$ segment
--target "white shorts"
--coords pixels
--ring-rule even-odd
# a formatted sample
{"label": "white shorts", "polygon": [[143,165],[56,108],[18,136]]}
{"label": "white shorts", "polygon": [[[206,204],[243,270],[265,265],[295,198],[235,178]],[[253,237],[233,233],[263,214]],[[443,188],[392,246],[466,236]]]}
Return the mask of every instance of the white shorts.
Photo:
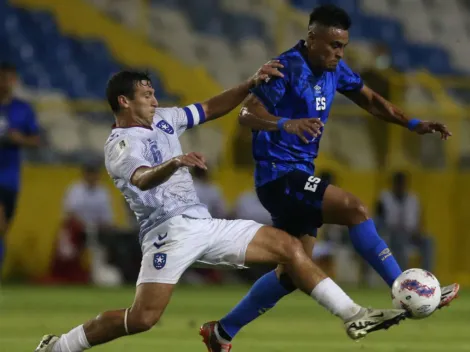
{"label": "white shorts", "polygon": [[146,283],[161,283],[176,284],[187,268],[197,261],[212,265],[229,265],[235,268],[244,268],[246,249],[259,229],[264,225],[252,221],[242,220],[196,219],[183,216],[175,216],[147,233],[142,244],[143,257],[137,284]]}

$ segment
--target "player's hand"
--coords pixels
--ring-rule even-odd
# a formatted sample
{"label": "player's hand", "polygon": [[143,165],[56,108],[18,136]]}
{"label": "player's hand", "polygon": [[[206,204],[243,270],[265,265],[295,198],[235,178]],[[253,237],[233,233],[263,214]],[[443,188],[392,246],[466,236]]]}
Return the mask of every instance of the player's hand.
{"label": "player's hand", "polygon": [[251,79],[252,85],[253,86],[255,86],[263,82],[267,82],[271,77],[284,77],[284,76],[279,70],[279,69],[285,67],[278,61],[280,60],[271,60],[264,64],[255,74]]}
{"label": "player's hand", "polygon": [[321,133],[321,129],[324,125],[319,118],[303,118],[299,119],[295,119],[289,120],[284,123],[283,127],[286,132],[297,135],[304,143],[308,144],[310,142],[307,138],[309,135],[312,139],[318,137]]}
{"label": "player's hand", "polygon": [[19,131],[14,129],[9,129],[7,135],[7,139],[10,144],[21,145],[23,144],[25,140],[25,136]]}
{"label": "player's hand", "polygon": [[178,167],[197,167],[202,169],[207,170],[206,161],[205,157],[200,153],[196,152],[193,152],[179,156],[175,158],[177,162]]}
{"label": "player's hand", "polygon": [[447,140],[452,134],[448,129],[446,125],[443,124],[438,122],[426,121],[422,121],[416,126],[415,131],[417,133],[421,135],[425,134],[436,133],[436,132],[440,133],[442,141],[443,140]]}

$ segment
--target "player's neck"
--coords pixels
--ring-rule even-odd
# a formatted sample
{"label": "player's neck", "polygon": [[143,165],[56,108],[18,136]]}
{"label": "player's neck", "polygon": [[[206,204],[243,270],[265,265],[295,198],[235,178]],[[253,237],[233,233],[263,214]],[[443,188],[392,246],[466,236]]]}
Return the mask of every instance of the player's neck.
{"label": "player's neck", "polygon": [[124,118],[116,116],[115,119],[115,123],[114,128],[126,128],[137,127],[152,128],[147,123],[138,121],[138,120],[133,119],[129,118]]}
{"label": "player's neck", "polygon": [[319,75],[323,74],[323,72],[324,70],[316,63],[311,59],[310,58],[309,52],[307,48],[305,46],[301,48],[301,52],[307,62],[309,67],[313,74],[318,76]]}

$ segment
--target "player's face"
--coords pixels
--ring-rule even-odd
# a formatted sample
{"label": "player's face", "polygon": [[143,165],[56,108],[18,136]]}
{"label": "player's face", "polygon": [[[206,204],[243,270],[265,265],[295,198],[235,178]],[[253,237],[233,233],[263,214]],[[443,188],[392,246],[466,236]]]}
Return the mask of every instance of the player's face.
{"label": "player's face", "polygon": [[84,174],[84,179],[87,184],[91,187],[93,187],[97,185],[100,176],[98,172],[92,171],[85,171]]}
{"label": "player's face", "polygon": [[134,120],[139,124],[147,126],[150,126],[152,123],[156,108],[158,107],[158,102],[154,94],[154,90],[150,81],[141,81],[136,84],[134,90],[134,98],[130,99],[126,97],[123,97],[123,107],[128,108],[132,115]]}
{"label": "player's face", "polygon": [[349,34],[347,30],[331,27],[327,28],[313,25],[310,28],[308,35],[307,44],[309,61],[316,67],[318,67],[322,70],[330,71],[334,71],[339,62],[344,57],[344,51],[349,41]]}

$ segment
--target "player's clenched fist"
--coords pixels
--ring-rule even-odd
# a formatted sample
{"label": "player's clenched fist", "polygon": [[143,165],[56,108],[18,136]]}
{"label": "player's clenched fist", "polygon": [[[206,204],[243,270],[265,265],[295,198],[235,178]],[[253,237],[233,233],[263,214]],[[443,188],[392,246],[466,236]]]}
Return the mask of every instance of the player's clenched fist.
{"label": "player's clenched fist", "polygon": [[294,119],[286,121],[283,125],[283,129],[288,133],[297,135],[304,143],[308,144],[310,142],[307,138],[309,135],[313,138],[318,137],[321,133],[321,129],[323,126],[323,124],[319,118],[302,118],[300,119]]}
{"label": "player's clenched fist", "polygon": [[207,170],[206,161],[205,157],[200,153],[196,152],[192,152],[176,157],[175,159],[177,163],[178,167],[197,167],[202,169]]}

